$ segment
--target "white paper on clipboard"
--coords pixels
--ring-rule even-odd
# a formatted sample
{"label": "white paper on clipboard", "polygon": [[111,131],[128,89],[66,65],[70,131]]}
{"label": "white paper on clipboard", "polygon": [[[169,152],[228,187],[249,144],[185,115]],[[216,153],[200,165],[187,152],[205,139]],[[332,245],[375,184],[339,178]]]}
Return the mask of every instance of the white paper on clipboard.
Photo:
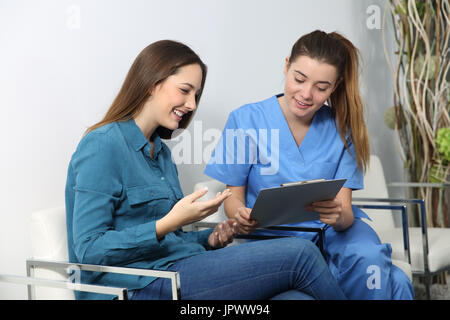
{"label": "white paper on clipboard", "polygon": [[256,219],[259,223],[259,227],[275,226],[279,225],[297,223],[319,219],[319,214],[315,212],[305,210],[305,207],[316,201],[330,200],[334,198],[345,183],[346,179],[325,180],[319,179],[320,180],[304,181],[284,184],[279,187],[261,189],[256,200],[251,213],[251,218]]}

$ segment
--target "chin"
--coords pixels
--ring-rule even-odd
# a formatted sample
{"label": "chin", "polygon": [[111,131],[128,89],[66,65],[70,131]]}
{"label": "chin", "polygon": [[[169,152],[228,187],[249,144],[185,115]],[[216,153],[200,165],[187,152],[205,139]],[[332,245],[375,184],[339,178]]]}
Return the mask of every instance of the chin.
{"label": "chin", "polygon": [[179,123],[175,123],[177,124],[172,124],[168,126],[166,126],[166,128],[173,131],[178,129],[179,127]]}

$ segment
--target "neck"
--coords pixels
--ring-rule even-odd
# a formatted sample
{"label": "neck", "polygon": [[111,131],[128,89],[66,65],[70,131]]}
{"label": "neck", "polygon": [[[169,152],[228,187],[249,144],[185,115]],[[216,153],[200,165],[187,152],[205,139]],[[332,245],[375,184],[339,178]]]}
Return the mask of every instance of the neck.
{"label": "neck", "polygon": [[149,121],[149,117],[145,117],[142,111],[141,113],[134,117],[135,122],[146,138],[149,142],[151,137],[158,127],[158,124],[154,121]]}
{"label": "neck", "polygon": [[282,111],[287,121],[290,125],[290,126],[297,127],[309,127],[312,121],[312,117],[307,119],[298,117],[293,114],[292,113],[289,109],[288,105],[285,99],[285,95],[282,96],[277,98]]}

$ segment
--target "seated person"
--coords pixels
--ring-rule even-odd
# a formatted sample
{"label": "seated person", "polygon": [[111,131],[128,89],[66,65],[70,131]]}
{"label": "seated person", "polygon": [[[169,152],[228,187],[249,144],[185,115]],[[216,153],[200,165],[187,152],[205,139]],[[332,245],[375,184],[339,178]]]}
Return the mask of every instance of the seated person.
{"label": "seated person", "polygon": [[[358,50],[348,39],[335,32],[329,33],[315,31],[301,37],[294,45],[284,67],[285,81],[284,93],[276,95],[262,101],[245,105],[235,110],[230,114],[221,138],[204,173],[226,184],[233,194],[223,202],[227,216],[235,220],[241,233],[262,232],[256,229],[257,221],[251,219],[250,213],[260,189],[279,186],[283,183],[324,178],[329,179],[348,179],[334,200],[312,203],[308,209],[319,213],[320,221],[304,223],[297,226],[324,227],[324,251],[330,269],[346,296],[351,299],[413,299],[413,288],[411,282],[404,272],[391,263],[391,245],[381,243],[375,231],[360,218],[368,215],[351,204],[352,190],[363,188],[363,171],[369,160],[369,143],[358,86]],[[299,237],[312,240],[312,233],[305,232],[265,231],[265,234],[294,234]],[[371,283],[373,277],[375,284]]]}
{"label": "seated person", "polygon": [[[131,67],[119,93],[102,121],[89,128],[79,144],[69,163],[66,190],[66,207],[69,253],[70,262],[176,271],[180,273],[181,299],[346,299],[320,253],[310,241],[298,238],[286,238],[226,247],[237,234],[237,223],[231,219],[221,222],[212,230],[184,232],[182,227],[202,219],[215,212],[224,200],[232,194],[227,190],[217,194],[215,198],[207,201],[198,200],[208,191],[200,190],[184,197],[178,179],[177,169],[171,158],[170,150],[160,139],[170,139],[174,130],[187,127],[199,103],[206,77],[206,66],[190,48],[178,42],[165,40],[152,43],[140,53]],[[171,285],[168,279],[144,277],[107,273],[81,272],[81,283],[127,287],[131,292],[131,299],[171,299]],[[77,292],[78,299],[98,299],[111,297],[92,293]]]}

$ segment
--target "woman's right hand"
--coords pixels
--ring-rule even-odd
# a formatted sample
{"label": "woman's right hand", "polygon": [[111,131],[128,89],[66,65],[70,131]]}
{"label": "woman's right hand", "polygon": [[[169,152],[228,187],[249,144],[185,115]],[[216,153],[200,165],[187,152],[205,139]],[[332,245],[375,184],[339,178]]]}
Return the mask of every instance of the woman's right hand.
{"label": "woman's right hand", "polygon": [[156,222],[156,229],[157,237],[159,238],[184,226],[201,220],[216,212],[224,200],[232,194],[228,188],[221,193],[217,193],[215,198],[204,201],[196,201],[209,191],[205,188],[196,191],[184,197],[175,204],[170,212]]}
{"label": "woman's right hand", "polygon": [[255,219],[251,219],[250,216],[252,209],[244,207],[239,207],[236,212],[234,216],[234,220],[237,222],[237,227],[239,231],[239,233],[244,234],[248,234],[252,232],[258,227],[258,223]]}

